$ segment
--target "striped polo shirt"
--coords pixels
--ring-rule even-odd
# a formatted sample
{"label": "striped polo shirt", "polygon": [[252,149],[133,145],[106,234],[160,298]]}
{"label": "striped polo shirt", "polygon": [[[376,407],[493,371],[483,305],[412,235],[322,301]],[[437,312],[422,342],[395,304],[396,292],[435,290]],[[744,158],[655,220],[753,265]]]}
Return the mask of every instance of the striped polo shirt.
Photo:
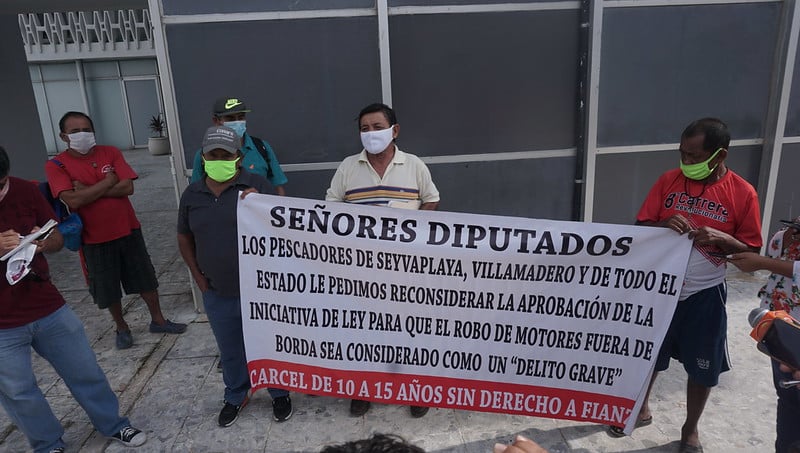
{"label": "striped polo shirt", "polygon": [[339,166],[332,180],[331,185],[326,194],[326,201],[341,201],[360,204],[386,206],[393,201],[426,203],[439,201],[439,192],[432,180],[430,172],[425,164],[417,156],[403,152],[399,148],[395,148],[395,155],[381,178],[368,161],[366,151],[347,157]]}

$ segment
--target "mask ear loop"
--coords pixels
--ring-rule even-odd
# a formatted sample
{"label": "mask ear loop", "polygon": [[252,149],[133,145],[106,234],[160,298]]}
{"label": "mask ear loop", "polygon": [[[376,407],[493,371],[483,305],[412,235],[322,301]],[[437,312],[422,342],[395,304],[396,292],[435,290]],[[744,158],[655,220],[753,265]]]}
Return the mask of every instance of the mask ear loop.
{"label": "mask ear loop", "polygon": [[[719,153],[723,148],[721,147],[719,147],[712,155],[709,159],[708,161],[710,164],[710,161],[716,158]],[[719,165],[719,163],[717,163],[714,167],[710,169],[711,173],[713,174],[713,173],[717,168]]]}

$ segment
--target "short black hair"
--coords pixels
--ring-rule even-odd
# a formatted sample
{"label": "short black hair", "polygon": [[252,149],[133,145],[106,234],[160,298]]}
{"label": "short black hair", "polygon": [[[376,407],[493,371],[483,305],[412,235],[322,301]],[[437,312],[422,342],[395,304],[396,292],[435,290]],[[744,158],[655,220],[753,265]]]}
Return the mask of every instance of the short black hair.
{"label": "short black hair", "polygon": [[0,145],[0,178],[5,178],[9,174],[10,170],[10,160],[8,155],[5,149]]}
{"label": "short black hair", "polygon": [[709,152],[713,152],[720,148],[728,149],[730,142],[730,133],[726,124],[721,119],[707,117],[700,119],[694,121],[685,128],[681,136],[682,139],[694,137],[702,134],[704,135],[703,150]]}
{"label": "short black hair", "polygon": [[388,435],[376,433],[371,438],[348,442],[344,444],[325,447],[320,453],[425,453],[425,451],[421,448],[406,442],[402,437],[395,435]]}
{"label": "short black hair", "polygon": [[80,117],[84,118],[88,120],[93,131],[95,130],[93,123],[90,117],[86,114],[81,112],[73,111],[69,111],[63,115],[59,121],[59,128],[61,133],[65,133],[65,123],[67,119],[74,117]]}
{"label": "short black hair", "polygon": [[371,113],[380,112],[384,115],[390,126],[397,124],[397,120],[396,115],[392,108],[391,108],[385,104],[379,103],[373,103],[363,108],[360,112],[358,118],[359,124],[362,117],[366,115]]}

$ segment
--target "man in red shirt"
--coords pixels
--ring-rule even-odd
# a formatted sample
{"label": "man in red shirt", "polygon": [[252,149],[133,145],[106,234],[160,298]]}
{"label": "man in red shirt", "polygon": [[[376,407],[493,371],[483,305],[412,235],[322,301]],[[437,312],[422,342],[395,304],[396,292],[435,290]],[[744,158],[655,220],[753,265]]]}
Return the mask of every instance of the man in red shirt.
{"label": "man in red shirt", "polygon": [[[88,341],[83,326],[51,281],[48,264],[42,252],[54,252],[60,250],[64,242],[61,235],[55,227],[49,234],[33,242],[32,258],[23,258],[31,269],[20,278],[7,278],[8,261],[16,261],[15,255],[0,263],[0,376],[0,403],[19,430],[24,434],[35,452],[63,453],[65,444],[62,438],[64,430],[38,385],[31,363],[31,349],[51,364],[100,433],[131,447],[142,445],[147,437],[145,433],[131,426],[129,419],[119,415],[119,403],[104,374]],[[15,250],[21,244],[21,236],[33,233],[55,216],[36,185],[28,181],[10,176],[10,162],[6,151],[0,146],[0,257]]]}
{"label": "man in red shirt", "polygon": [[[727,319],[725,310],[726,294],[726,261],[722,255],[745,251],[758,251],[762,244],[759,207],[756,191],[749,183],[726,166],[730,134],[726,124],[716,118],[705,118],[693,122],[683,131],[680,143],[680,167],[664,173],[650,190],[637,216],[637,224],[670,228],[694,241],[678,303],[657,359],[654,373],[635,426],[645,426],[652,422],[648,399],[658,371],[667,370],[671,357],[680,360],[688,374],[687,395],[687,415],[681,430],[680,453],[702,452],[698,430],[698,423],[712,386],[717,385],[719,374],[730,369],[726,345]],[[619,428],[612,427],[609,432],[616,437],[624,435]]]}
{"label": "man in red shirt", "polygon": [[128,196],[133,193],[133,182],[138,176],[124,159],[120,150],[112,146],[96,145],[93,124],[88,116],[79,112],[66,112],[59,122],[60,137],[69,147],[45,165],[45,169],[52,194],[65,202],[71,211],[79,213],[83,223],[81,252],[87,267],[89,290],[99,308],[108,308],[116,325],[116,347],[121,350],[131,347],[133,342],[129,326],[123,318],[120,282],[127,294],[139,293],[147,305],[152,319],[148,330],[153,333],[184,333],[187,325],[170,321],[162,315],[157,289],[158,282],[141,233],[141,227]]}

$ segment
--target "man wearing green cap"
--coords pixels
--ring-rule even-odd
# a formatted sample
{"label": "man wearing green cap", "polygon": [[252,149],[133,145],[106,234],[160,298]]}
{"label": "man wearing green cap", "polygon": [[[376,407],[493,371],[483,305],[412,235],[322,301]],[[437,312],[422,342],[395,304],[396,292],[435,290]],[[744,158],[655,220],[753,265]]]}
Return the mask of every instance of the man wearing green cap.
{"label": "man wearing green cap", "polygon": [[[243,155],[242,167],[251,172],[267,178],[274,188],[277,194],[282,196],[286,194],[284,186],[288,181],[269,143],[257,137],[252,136],[246,133],[246,114],[250,112],[243,100],[236,98],[226,98],[217,99],[214,103],[212,121],[215,126],[225,126],[235,130],[242,141],[241,151]],[[195,182],[201,180],[206,176],[202,164],[202,153],[198,149],[193,162],[191,182]]]}

